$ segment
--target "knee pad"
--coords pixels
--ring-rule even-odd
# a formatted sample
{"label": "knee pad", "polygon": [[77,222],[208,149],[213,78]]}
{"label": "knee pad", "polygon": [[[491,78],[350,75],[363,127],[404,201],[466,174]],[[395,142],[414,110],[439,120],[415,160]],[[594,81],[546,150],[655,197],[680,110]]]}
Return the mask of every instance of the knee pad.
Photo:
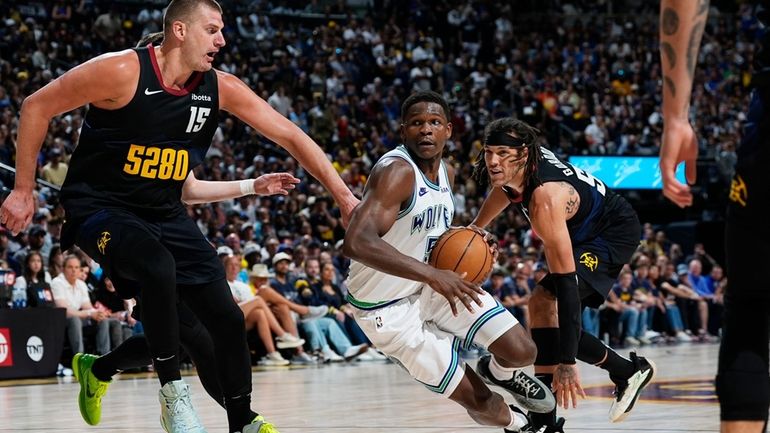
{"label": "knee pad", "polygon": [[758,354],[748,351],[743,351],[738,354],[729,365],[723,366],[716,379],[716,390],[720,401],[721,417],[722,421],[766,421],[768,416],[768,406],[770,406],[770,378],[768,374],[768,363]]}

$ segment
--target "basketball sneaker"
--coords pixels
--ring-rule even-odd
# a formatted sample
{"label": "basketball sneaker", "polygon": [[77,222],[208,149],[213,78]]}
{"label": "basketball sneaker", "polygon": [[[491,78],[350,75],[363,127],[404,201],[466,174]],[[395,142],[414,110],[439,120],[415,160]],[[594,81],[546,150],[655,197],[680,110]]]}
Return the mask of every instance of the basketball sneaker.
{"label": "basketball sneaker", "polygon": [[556,406],[556,399],[550,390],[538,379],[528,374],[522,370],[515,370],[512,379],[504,380],[499,380],[493,376],[489,368],[492,355],[484,355],[478,361],[476,370],[479,375],[486,383],[502,387],[511,393],[518,405],[529,411],[540,413],[547,413],[553,410]]}
{"label": "basketball sneaker", "polygon": [[166,383],[159,392],[159,400],[161,404],[161,416],[160,420],[162,428],[168,433],[207,433],[192,405],[189,386],[181,379]]}
{"label": "basketball sneaker", "polygon": [[651,361],[643,357],[638,357],[635,352],[631,352],[630,355],[631,360],[635,367],[635,373],[628,379],[619,383],[616,382],[615,395],[609,414],[609,418],[611,422],[621,422],[628,416],[639,396],[643,388],[653,379],[656,368],[655,364]]}
{"label": "basketball sneaker", "polygon": [[85,422],[90,425],[96,425],[100,422],[101,412],[101,399],[104,396],[111,381],[102,381],[95,377],[92,371],[92,366],[95,360],[100,357],[90,354],[78,353],[74,355],[72,362],[72,369],[76,378],[80,385],[78,401],[81,415]]}
{"label": "basketball sneaker", "polygon": [[[519,430],[519,433],[565,433],[563,428],[565,421],[565,419],[561,417],[558,417],[554,425],[541,425],[539,426],[531,424],[528,425]],[[504,432],[509,433],[516,433],[513,431],[504,429]]]}
{"label": "basketball sneaker", "polygon": [[252,423],[244,427],[241,433],[280,433],[277,429],[273,424],[266,421],[262,415],[258,415],[252,422]]}

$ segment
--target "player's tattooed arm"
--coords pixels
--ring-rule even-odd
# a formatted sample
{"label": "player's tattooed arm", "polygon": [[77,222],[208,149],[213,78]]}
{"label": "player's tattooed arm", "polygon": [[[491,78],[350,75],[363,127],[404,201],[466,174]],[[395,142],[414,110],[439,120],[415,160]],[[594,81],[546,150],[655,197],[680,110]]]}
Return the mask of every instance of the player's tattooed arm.
{"label": "player's tattooed arm", "polygon": [[568,219],[576,213],[579,208],[580,200],[576,190],[570,183],[566,182],[559,182],[560,186],[561,186],[566,190],[568,195],[565,207],[565,211]]}

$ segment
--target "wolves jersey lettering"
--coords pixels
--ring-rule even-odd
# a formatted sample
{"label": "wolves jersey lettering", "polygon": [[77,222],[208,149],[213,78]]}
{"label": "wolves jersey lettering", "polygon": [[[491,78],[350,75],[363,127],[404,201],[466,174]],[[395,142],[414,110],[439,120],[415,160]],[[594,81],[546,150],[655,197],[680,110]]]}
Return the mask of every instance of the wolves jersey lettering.
{"label": "wolves jersey lettering", "polygon": [[[394,157],[403,159],[409,162],[415,174],[415,181],[410,203],[408,207],[400,211],[392,227],[381,238],[402,253],[418,260],[426,262],[431,248],[440,235],[451,225],[454,213],[454,204],[445,165],[442,160],[437,185],[428,180],[412,160],[404,146],[400,146],[383,156],[380,160]],[[347,284],[350,290],[349,302],[360,308],[373,308],[410,295],[418,291],[422,283],[405,279],[378,271],[352,260]]]}

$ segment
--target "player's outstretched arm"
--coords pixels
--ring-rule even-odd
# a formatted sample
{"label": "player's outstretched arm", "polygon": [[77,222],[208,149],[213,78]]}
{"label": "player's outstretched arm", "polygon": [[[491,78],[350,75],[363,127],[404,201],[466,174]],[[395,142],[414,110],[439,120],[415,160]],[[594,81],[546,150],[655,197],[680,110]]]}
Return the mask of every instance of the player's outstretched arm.
{"label": "player's outstretched arm", "polygon": [[284,148],[312,175],[329,191],[340,208],[344,225],[347,225],[352,211],[359,201],[346,186],[333,167],[320,147],[296,125],[276,111],[238,78],[228,73],[217,71],[218,77],[220,101],[221,108],[233,114],[254,128],[268,138]]}
{"label": "player's outstretched arm", "polygon": [[139,75],[138,71],[139,65],[137,54],[130,50],[106,54],[90,60],[74,68],[29,96],[22,103],[16,151],[16,174],[14,190],[4,202],[0,211],[0,221],[14,233],[18,233],[30,223],[34,208],[32,194],[35,184],[35,173],[38,155],[51,120],[55,116],[90,103],[106,109],[121,107],[130,101],[135,91]]}
{"label": "player's outstretched arm", "polygon": [[255,179],[248,179],[237,181],[210,181],[200,180],[196,178],[192,170],[188,176],[183,186],[182,193],[182,201],[187,204],[193,204],[208,203],[232,199],[248,195],[286,195],[301,181],[289,173],[271,173],[262,175]]}
{"label": "player's outstretched arm", "polygon": [[485,228],[501,213],[507,208],[510,202],[502,189],[493,187],[484,201],[478,213],[471,224],[480,228]]}
{"label": "player's outstretched arm", "polygon": [[558,403],[565,408],[577,406],[577,395],[585,396],[580,381],[576,363],[578,344],[581,328],[581,315],[577,276],[570,235],[566,224],[568,208],[574,205],[570,202],[569,190],[554,182],[548,182],[535,189],[529,207],[532,227],[543,242],[546,258],[550,272],[549,277],[555,286],[558,308],[561,354],[560,364],[554,374],[553,389]]}
{"label": "player's outstretched arm", "polygon": [[481,289],[461,279],[460,276],[451,271],[439,270],[400,252],[381,238],[393,225],[401,208],[402,204],[410,200],[414,187],[414,172],[410,164],[398,158],[390,158],[375,166],[369,178],[361,203],[353,212],[350,224],[346,232],[343,250],[345,255],[374,269],[403,278],[426,283],[446,297],[450,302],[452,309],[456,314],[455,297],[460,299],[470,311],[470,298],[481,304],[476,292],[481,293]]}
{"label": "player's outstretched arm", "polygon": [[662,0],[660,10],[660,47],[663,82],[663,107],[664,129],[660,153],[660,163],[664,195],[680,207],[691,205],[693,198],[689,187],[678,181],[675,177],[676,168],[680,163],[685,162],[687,183],[692,184],[696,181],[696,162],[698,151],[697,137],[689,121],[688,115],[695,71],[701,40],[708,16],[709,0],[686,1]]}

